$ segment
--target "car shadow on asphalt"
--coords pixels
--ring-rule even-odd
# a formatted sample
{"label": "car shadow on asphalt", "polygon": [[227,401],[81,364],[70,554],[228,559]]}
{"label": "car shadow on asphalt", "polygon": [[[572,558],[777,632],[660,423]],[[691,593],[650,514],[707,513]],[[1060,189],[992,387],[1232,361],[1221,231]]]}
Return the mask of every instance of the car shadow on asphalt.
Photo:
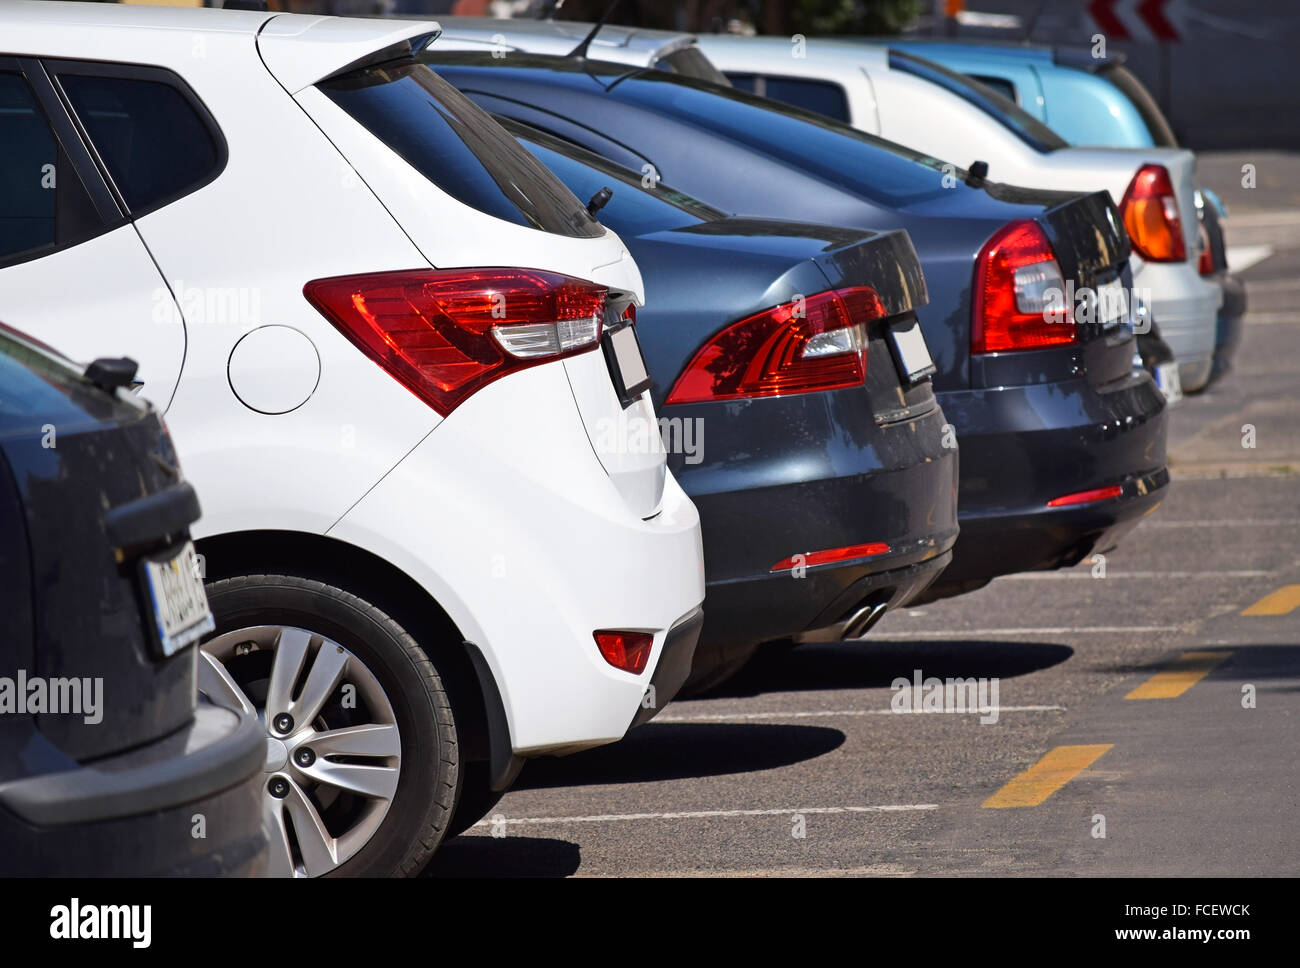
{"label": "car shadow on asphalt", "polygon": [[846,739],[843,732],[829,727],[774,724],[701,723],[650,723],[632,730],[619,743],[563,757],[542,757],[528,761],[512,789],[528,789],[651,782],[744,773],[778,768],[813,759],[840,747]]}
{"label": "car shadow on asphalt", "polygon": [[856,641],[796,646],[780,644],[763,648],[740,674],[699,698],[747,697],[763,693],[874,688],[888,688],[898,678],[912,679],[918,669],[923,677],[1014,678],[1063,663],[1075,653],[1069,646],[1053,643],[1014,641],[961,640],[959,636],[950,641],[903,641],[869,637]]}
{"label": "car shadow on asphalt", "polygon": [[434,878],[481,877],[488,873],[493,877],[567,877],[577,872],[581,859],[579,844],[557,839],[517,836],[513,834],[503,838],[480,835],[459,836],[444,842],[419,876]]}

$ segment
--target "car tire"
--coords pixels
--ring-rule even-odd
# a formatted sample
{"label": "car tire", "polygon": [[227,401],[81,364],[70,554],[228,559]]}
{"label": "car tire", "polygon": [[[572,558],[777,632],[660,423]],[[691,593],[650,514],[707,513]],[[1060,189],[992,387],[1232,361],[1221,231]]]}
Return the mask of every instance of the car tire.
{"label": "car tire", "polygon": [[[264,771],[264,819],[274,843],[272,872],[302,876],[411,876],[421,871],[442,840],[450,823],[461,778],[457,726],[437,666],[408,632],[378,607],[333,585],[292,575],[250,575],[214,581],[206,587],[217,627],[201,646],[200,691],[219,704],[249,703],[260,713],[271,741]],[[271,691],[282,697],[275,709],[299,710],[304,722],[264,712]]]}
{"label": "car tire", "polygon": [[490,789],[488,762],[478,761],[465,764],[461,787],[454,812],[446,831],[445,838],[455,837],[470,829],[480,820],[487,816],[504,795],[505,791],[494,791]]}

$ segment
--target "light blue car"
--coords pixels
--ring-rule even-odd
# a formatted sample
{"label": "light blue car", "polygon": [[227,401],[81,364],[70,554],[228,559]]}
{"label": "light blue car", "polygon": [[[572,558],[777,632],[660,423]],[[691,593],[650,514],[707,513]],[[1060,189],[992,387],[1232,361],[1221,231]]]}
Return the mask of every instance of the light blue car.
{"label": "light blue car", "polygon": [[[1123,148],[1178,147],[1177,138],[1152,95],[1125,65],[1123,57],[1093,58],[1090,50],[933,39],[889,38],[890,47],[906,50],[976,79],[1011,100],[1036,119],[1042,121],[1073,146]],[[1247,302],[1243,282],[1228,272],[1222,224],[1227,211],[1214,193],[1202,188],[1196,202],[1209,246],[1200,271],[1219,282],[1225,294],[1217,320],[1212,381],[1228,369],[1240,337]]]}

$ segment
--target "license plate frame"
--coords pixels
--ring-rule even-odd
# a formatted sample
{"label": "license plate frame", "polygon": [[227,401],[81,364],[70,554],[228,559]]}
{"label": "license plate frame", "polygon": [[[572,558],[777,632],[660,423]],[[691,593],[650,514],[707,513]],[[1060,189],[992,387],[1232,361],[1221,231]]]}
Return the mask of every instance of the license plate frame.
{"label": "license plate frame", "polygon": [[613,327],[607,327],[602,336],[601,344],[616,393],[624,409],[634,404],[651,385],[652,381],[633,324],[626,323]]}
{"label": "license plate frame", "polygon": [[908,385],[914,385],[936,372],[937,368],[930,353],[919,322],[916,318],[905,321],[895,322],[889,326],[888,339],[895,365],[903,381]]}
{"label": "license plate frame", "polygon": [[196,552],[192,541],[186,540],[182,545],[141,559],[137,564],[151,625],[151,637],[154,648],[165,658],[175,655],[215,628],[215,621],[207,598]]}

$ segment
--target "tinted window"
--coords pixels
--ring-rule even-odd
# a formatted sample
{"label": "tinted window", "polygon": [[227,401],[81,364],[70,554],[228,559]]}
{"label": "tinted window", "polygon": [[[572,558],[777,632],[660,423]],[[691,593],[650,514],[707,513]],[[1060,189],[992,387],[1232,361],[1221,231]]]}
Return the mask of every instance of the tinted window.
{"label": "tinted window", "polygon": [[599,237],[604,231],[569,190],[485,113],[422,63],[408,62],[357,71],[317,85],[328,97],[438,187],[460,201],[491,216],[553,233],[576,237]]}
{"label": "tinted window", "polygon": [[642,176],[576,146],[572,146],[513,122],[502,122],[518,138],[519,142],[544,164],[578,197],[589,199],[605,186],[613,191],[612,198],[597,212],[597,219],[621,235],[631,238],[669,229],[723,218],[722,213],[688,196],[662,185],[649,189],[642,187]]}
{"label": "tinted window", "polygon": [[54,244],[56,237],[56,142],[48,123],[23,78],[14,73],[0,73],[0,261],[22,252]]}
{"label": "tinted window", "polygon": [[968,75],[974,80],[990,88],[1006,99],[1014,103],[1019,104],[1016,88],[1012,82],[1000,77],[976,75]]}
{"label": "tinted window", "polygon": [[[617,85],[612,93],[656,113],[666,113],[691,121],[707,129],[888,206],[903,206],[944,195],[942,162],[804,110],[715,85],[662,75],[645,74]],[[965,177],[959,168],[956,176]]]}
{"label": "tinted window", "polygon": [[70,424],[84,422],[88,416],[74,401],[75,394],[86,386],[77,371],[57,360],[54,356],[0,328],[0,431],[14,431],[35,429],[48,422]]}
{"label": "tinted window", "polygon": [[992,89],[968,77],[936,64],[897,50],[889,50],[889,68],[920,77],[951,92],[997,120],[1035,150],[1045,152],[1067,147],[1068,143],[1047,126],[1030,115],[1013,102]]}
{"label": "tinted window", "polygon": [[1150,135],[1154,146],[1178,148],[1177,138],[1155,99],[1137,77],[1119,63],[1112,62],[1104,67],[1100,73],[1125,95],[1138,111]]}
{"label": "tinted window", "polygon": [[658,69],[726,85],[728,82],[726,77],[697,46],[692,45],[680,48],[657,60],[653,66]]}
{"label": "tinted window", "polygon": [[123,76],[99,76],[71,71],[58,73],[61,84],[128,208],[137,213],[165,204],[211,180],[220,168],[221,154],[207,125],[184,94],[170,83]]}
{"label": "tinted window", "polygon": [[842,87],[834,83],[800,78],[747,74],[731,74],[730,79],[737,88],[843,122],[849,122],[847,98]]}

